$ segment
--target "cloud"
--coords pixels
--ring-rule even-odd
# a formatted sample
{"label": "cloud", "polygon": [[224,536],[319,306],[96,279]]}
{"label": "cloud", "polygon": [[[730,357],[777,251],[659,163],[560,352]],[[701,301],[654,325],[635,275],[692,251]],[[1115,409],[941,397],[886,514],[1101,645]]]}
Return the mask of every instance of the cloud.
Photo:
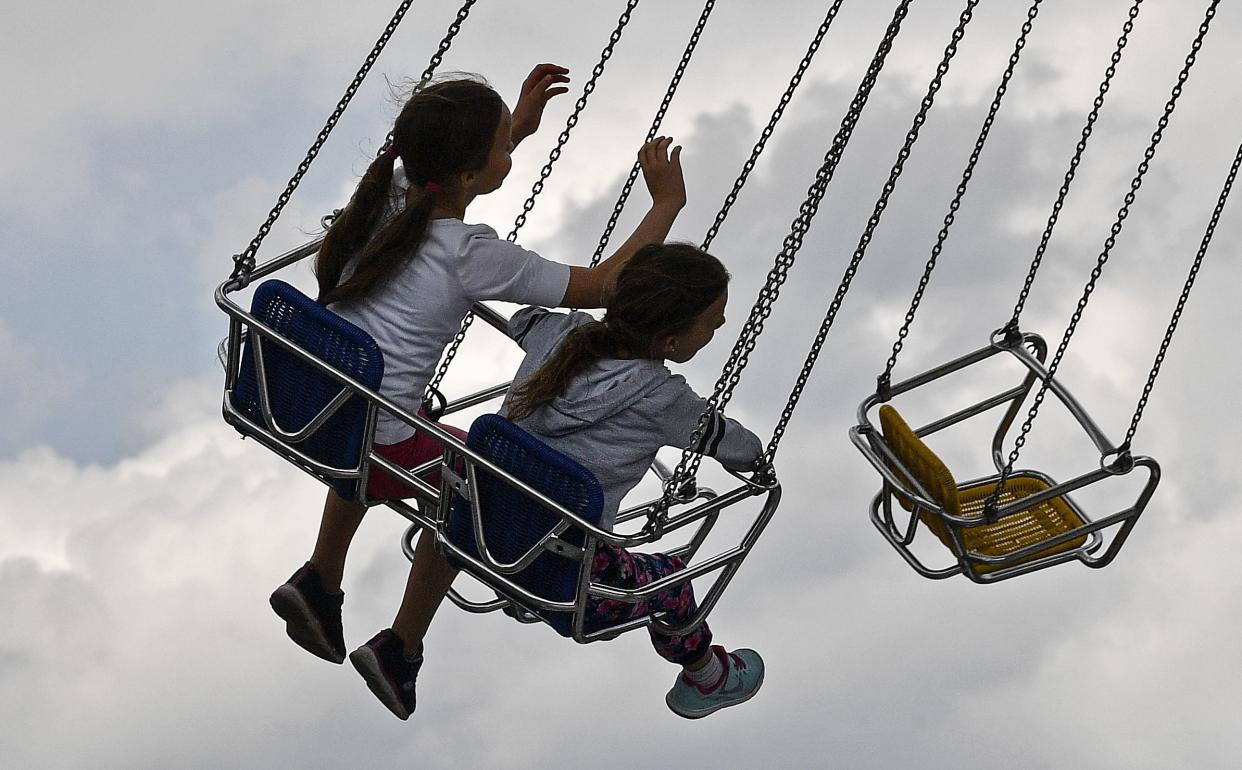
{"label": "cloud", "polygon": [[[430,633],[417,714],[408,724],[391,719],[352,672],[309,657],[289,643],[265,599],[310,553],[323,489],[221,423],[214,346],[225,325],[204,294],[251,235],[387,8],[369,4],[355,14],[286,3],[177,10],[132,2],[109,8],[109,26],[83,9],[20,8],[4,61],[11,92],[29,108],[3,127],[5,179],[31,182],[0,193],[9,230],[0,381],[6,428],[0,470],[0,720],[7,761],[16,766],[337,766],[398,760],[430,767],[549,767],[587,756],[601,768],[631,766],[633,754],[598,750],[635,734],[666,764],[688,767],[945,767],[1005,762],[1047,767],[1079,755],[1104,768],[1231,766],[1242,750],[1223,721],[1242,706],[1226,665],[1238,627],[1238,418],[1226,403],[1239,371],[1220,330],[1233,328],[1242,221],[1228,209],[1135,443],[1162,462],[1164,481],[1117,561],[1100,573],[1069,565],[992,587],[918,579],[871,529],[864,510],[879,482],[844,438],[856,404],[873,388],[982,118],[1022,9],[983,6],[856,280],[780,451],[783,506],[712,617],[719,642],[759,648],[770,667],[764,689],[751,703],[691,725],[669,714],[660,701],[674,674],[637,634],[582,648],[541,628],[444,609]],[[1008,315],[1128,3],[1044,10],[900,362],[900,377],[976,346]],[[1110,435],[1123,431],[1236,142],[1237,88],[1230,58],[1238,11],[1223,9],[1065,366],[1066,376]],[[917,3],[729,411],[767,435],[858,238],[961,3]],[[683,143],[692,199],[674,235],[700,238],[824,9],[792,3],[780,19],[752,1],[721,7],[666,125]],[[714,246],[735,274],[728,326],[685,373],[703,391],[710,387],[851,96],[889,9],[850,2]],[[1129,182],[1202,9],[1182,2],[1145,10],[1028,306],[1026,325],[1057,341]],[[522,238],[548,255],[571,260],[592,251],[622,179],[654,109],[696,7],[640,10]],[[510,95],[530,61],[566,61],[582,85],[610,23],[590,4],[559,4],[556,16],[481,4],[445,65],[483,72]],[[389,114],[381,83],[353,109],[264,251],[269,256],[294,243],[343,197]],[[404,582],[400,519],[380,509],[367,518],[349,559],[345,624],[351,646],[390,623]],[[519,156],[510,185],[470,213],[505,230],[572,105],[564,101]],[[414,72],[456,7],[417,4],[384,71]],[[515,364],[514,352],[482,330],[452,373],[451,389],[471,392]],[[1095,458],[1061,457],[1060,424],[1040,417],[1029,456],[1068,466]],[[988,462],[974,444],[946,445],[955,467]],[[83,170],[84,186],[31,174],[46,167]],[[15,78],[31,60],[47,62],[34,80]],[[638,190],[617,236],[646,203]],[[114,442],[110,450],[79,456],[90,441]],[[44,297],[73,312],[43,314]],[[68,320],[92,332],[73,338]]]}
{"label": "cloud", "polygon": [[[1220,723],[1238,694],[1216,670],[1236,632],[1240,573],[1228,551],[1239,535],[1234,517],[1189,523],[1152,511],[1117,564],[1098,574],[1069,566],[991,588],[915,578],[866,527],[860,505],[873,482],[856,474],[859,460],[840,447],[788,456],[785,505],[712,619],[720,642],[758,647],[769,663],[768,682],[754,702],[689,728],[659,703],[674,673],[651,653],[642,634],[581,648],[541,628],[444,609],[428,639],[428,663],[420,680],[420,712],[407,724],[390,719],[351,670],[311,658],[290,644],[263,599],[309,551],[321,488],[218,423],[212,399],[203,399],[166,424],[166,438],[112,466],[81,466],[43,451],[0,465],[0,518],[5,530],[0,580],[11,621],[0,632],[0,704],[13,763],[36,767],[56,755],[58,766],[340,764],[416,756],[421,766],[531,767],[590,750],[606,735],[642,733],[685,766],[813,766],[829,755],[842,765],[947,767],[1017,754],[1030,766],[1048,766],[1067,754],[1091,756],[1100,767],[1220,766],[1242,750]],[[399,519],[379,508],[363,527],[347,576],[346,634],[353,645],[389,621],[403,582]],[[596,761],[602,768],[625,767],[625,756],[606,753]],[[967,745],[945,736],[988,735]],[[1237,508],[1237,495],[1218,500],[1223,510]],[[826,485],[817,491],[804,482],[814,474]]]}
{"label": "cloud", "polygon": [[47,343],[39,340],[22,339],[9,327],[4,318],[0,318],[0,361],[5,362],[0,368],[0,403],[10,404],[5,429],[0,438],[0,453],[10,452],[35,442],[46,421],[54,418],[57,404],[79,392],[76,384],[80,378],[72,368],[47,351]]}

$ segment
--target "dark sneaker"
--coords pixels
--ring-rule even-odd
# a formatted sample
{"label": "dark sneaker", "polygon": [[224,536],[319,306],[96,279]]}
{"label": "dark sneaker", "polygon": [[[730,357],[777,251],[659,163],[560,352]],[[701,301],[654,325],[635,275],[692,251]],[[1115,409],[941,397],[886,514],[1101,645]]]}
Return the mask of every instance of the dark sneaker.
{"label": "dark sneaker", "polygon": [[403,643],[400,637],[390,629],[385,629],[349,655],[350,661],[362,676],[370,689],[382,703],[400,719],[406,720],[415,711],[415,681],[424,659],[421,649],[415,658],[407,659],[403,653]]}
{"label": "dark sneaker", "polygon": [[721,678],[716,684],[709,688],[700,687],[683,673],[666,696],[666,703],[673,712],[689,720],[704,717],[720,709],[741,703],[753,697],[762,684],[764,676],[764,664],[757,652],[743,648],[727,654],[721,646],[712,646],[712,652],[720,658],[724,668]]}
{"label": "dark sneaker", "polygon": [[311,563],[307,562],[289,580],[274,591],[270,598],[270,603],[276,614],[286,621],[286,632],[295,643],[318,657],[339,664],[343,662],[346,654],[342,627],[341,612],[344,596],[342,591],[332,595],[325,592],[319,573]]}

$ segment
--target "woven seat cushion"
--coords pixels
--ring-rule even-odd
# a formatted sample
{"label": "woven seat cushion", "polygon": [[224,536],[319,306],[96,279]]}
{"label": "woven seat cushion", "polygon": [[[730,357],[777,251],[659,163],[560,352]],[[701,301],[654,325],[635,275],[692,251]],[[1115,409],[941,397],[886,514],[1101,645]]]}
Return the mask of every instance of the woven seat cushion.
{"label": "woven seat cushion", "polygon": [[[576,461],[550,448],[500,415],[488,414],[475,419],[465,444],[530,486],[566,507],[594,525],[599,523],[603,508],[603,492],[595,476]],[[512,486],[480,469],[478,473],[478,489],[485,540],[489,553],[501,563],[514,562],[562,522],[559,517]],[[580,561],[545,551],[528,567],[509,579],[543,599],[560,602],[572,600],[577,592]],[[471,505],[459,496],[455,499],[445,533],[449,541],[473,556],[478,556],[471,518]],[[564,636],[571,635],[572,614],[543,612],[528,607]],[[585,540],[580,530],[571,529],[560,538],[580,548]]]}
{"label": "woven seat cushion", "polygon": [[[1004,556],[1025,547],[1041,543],[1084,524],[1082,518],[1059,496],[1005,517],[997,522],[960,527],[959,531],[968,550],[986,556]],[[1044,490],[1050,486],[1045,480],[1030,475],[1014,474],[1007,479],[997,502],[999,507]],[[959,494],[963,515],[982,519],[984,504],[996,488],[996,482],[987,482],[960,489]],[[1086,542],[1088,536],[1082,535],[1067,542],[1041,550],[1030,556],[1001,565],[975,562],[975,570],[981,573],[990,572],[1003,566],[1008,567],[1079,548]]]}
{"label": "woven seat cushion", "polygon": [[[968,552],[1001,557],[1025,547],[1040,543],[1084,524],[1082,519],[1063,498],[1058,497],[1017,512],[993,523],[983,522],[984,505],[997,486],[995,481],[959,487],[942,461],[909,427],[893,407],[884,404],[879,411],[881,426],[886,442],[908,471],[913,475],[945,512],[959,517],[979,519],[979,523],[971,525],[951,525],[935,512],[919,510],[920,520],[952,551],[953,541],[948,526],[956,526]],[[1019,473],[1008,477],[996,503],[1001,506],[1049,488],[1049,484],[1041,478]],[[1017,560],[1000,565],[974,561],[975,571],[985,573],[1079,548],[1087,541],[1085,535]],[[895,492],[898,502],[910,511],[914,503],[907,497]]]}
{"label": "woven seat cushion", "polygon": [[[376,390],[383,378],[383,357],[375,341],[366,332],[322,306],[287,283],[271,279],[256,288],[250,314],[326,364]],[[295,432],[305,427],[343,389],[341,384],[266,338],[262,347],[269,402],[276,424],[285,432]],[[360,396],[351,397],[320,428],[294,447],[317,461],[336,468],[357,469],[364,451],[362,444],[368,403]],[[248,337],[243,349],[239,375],[231,396],[233,406],[257,424],[269,427],[262,413],[252,337]],[[338,493],[350,500],[356,496],[357,480],[351,479],[328,480]]]}
{"label": "woven seat cushion", "polygon": [[[960,517],[957,484],[949,470],[940,459],[910,428],[895,408],[886,404],[879,408],[881,427],[886,442],[905,468],[917,479],[934,501],[947,513]],[[947,545],[951,545],[951,540],[944,521],[933,512],[920,510],[920,519]],[[899,493],[895,495],[901,505],[908,510],[913,510],[913,500]]]}

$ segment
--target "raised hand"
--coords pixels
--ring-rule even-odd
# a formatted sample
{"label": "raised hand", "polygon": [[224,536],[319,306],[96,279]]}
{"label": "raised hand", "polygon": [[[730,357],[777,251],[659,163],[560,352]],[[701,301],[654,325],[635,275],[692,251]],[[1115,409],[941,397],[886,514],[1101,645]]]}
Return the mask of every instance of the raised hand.
{"label": "raised hand", "polygon": [[515,145],[538,129],[545,106],[551,98],[567,92],[568,88],[557,84],[569,82],[568,68],[546,62],[535,66],[523,83],[519,97],[513,111],[512,141]]}
{"label": "raised hand", "polygon": [[658,137],[643,145],[638,154],[638,160],[648,189],[656,206],[666,206],[680,210],[686,203],[687,197],[680,159],[681,145],[675,146],[669,149],[673,141],[672,137]]}

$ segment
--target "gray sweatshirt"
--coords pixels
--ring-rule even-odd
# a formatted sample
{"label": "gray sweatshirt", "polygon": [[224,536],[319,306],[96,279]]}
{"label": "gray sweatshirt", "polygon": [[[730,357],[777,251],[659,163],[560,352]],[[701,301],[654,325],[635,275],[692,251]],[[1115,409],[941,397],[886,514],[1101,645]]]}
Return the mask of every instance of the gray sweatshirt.
{"label": "gray sweatshirt", "polygon": [[[601,527],[611,530],[622,499],[640,481],[662,446],[686,447],[708,403],[694,391],[682,376],[672,374],[662,361],[647,359],[602,359],[572,380],[563,394],[516,423],[554,449],[580,462],[598,478],[605,498]],[[557,313],[530,306],[517,312],[509,322],[509,335],[527,352],[514,380],[514,391],[527,381],[550,356],[573,328],[596,319],[585,313]],[[732,470],[749,470],[763,452],[759,438],[736,421],[713,412],[699,449]],[[500,413],[508,414],[507,400]]]}

